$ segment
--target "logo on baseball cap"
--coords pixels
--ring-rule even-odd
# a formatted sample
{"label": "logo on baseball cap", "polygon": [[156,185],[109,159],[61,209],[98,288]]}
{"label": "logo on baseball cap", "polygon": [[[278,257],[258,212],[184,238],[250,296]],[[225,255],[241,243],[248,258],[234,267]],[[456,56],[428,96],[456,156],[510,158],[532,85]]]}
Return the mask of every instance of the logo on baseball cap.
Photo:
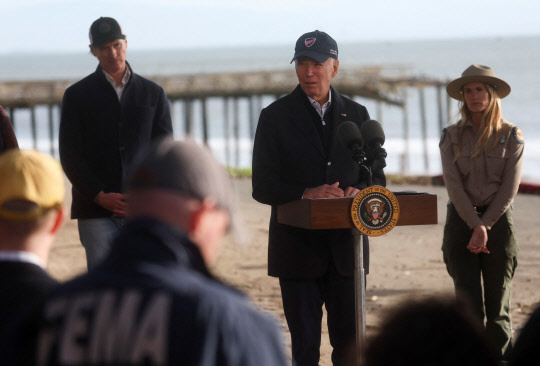
{"label": "logo on baseball cap", "polygon": [[308,57],[320,62],[325,62],[330,57],[338,60],[338,49],[336,41],[326,33],[316,30],[315,31],[303,34],[296,42],[295,53],[291,63],[298,57]]}
{"label": "logo on baseball cap", "polygon": [[306,47],[310,47],[315,43],[316,39],[317,38],[306,38],[304,44],[305,42]]}

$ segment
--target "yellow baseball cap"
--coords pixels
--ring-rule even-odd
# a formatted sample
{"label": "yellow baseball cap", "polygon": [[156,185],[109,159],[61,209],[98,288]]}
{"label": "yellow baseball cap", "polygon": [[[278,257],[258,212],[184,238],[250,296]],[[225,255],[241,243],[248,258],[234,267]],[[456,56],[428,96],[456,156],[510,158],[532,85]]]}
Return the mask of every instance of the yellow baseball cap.
{"label": "yellow baseball cap", "polygon": [[28,221],[40,217],[51,209],[57,209],[62,206],[64,198],[64,184],[62,170],[60,165],[53,157],[30,150],[21,150],[13,149],[0,154],[0,217],[8,220],[19,221]]}

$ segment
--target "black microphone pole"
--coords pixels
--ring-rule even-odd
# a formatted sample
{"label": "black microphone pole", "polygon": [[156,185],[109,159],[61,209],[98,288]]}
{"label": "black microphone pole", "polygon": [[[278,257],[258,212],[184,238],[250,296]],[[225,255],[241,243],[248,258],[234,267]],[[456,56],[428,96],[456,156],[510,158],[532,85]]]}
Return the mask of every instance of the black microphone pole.
{"label": "black microphone pole", "polygon": [[[353,159],[360,167],[360,180],[365,177],[367,178],[367,187],[373,186],[373,170],[377,171],[383,169],[386,165],[386,151],[382,146],[385,141],[385,136],[381,125],[376,120],[368,120],[363,123],[360,131],[355,123],[351,122],[343,122],[338,128],[338,134],[344,146],[351,150]],[[356,228],[353,229],[354,241],[355,263],[354,273],[355,295],[356,327],[356,337],[357,365],[360,365],[363,351],[366,332],[365,295],[365,275],[363,249],[364,241],[367,241],[367,237]],[[360,185],[356,188],[362,189]]]}
{"label": "black microphone pole", "polygon": [[[362,177],[366,176],[367,178],[367,185],[368,187],[372,185],[372,170],[370,166],[366,164],[366,157],[364,152],[362,148],[361,152],[362,150],[361,156],[355,156],[353,152],[353,159],[356,161],[360,168],[359,178],[359,182],[358,186],[360,186],[360,182]],[[363,187],[356,187],[360,189],[365,188]]]}
{"label": "black microphone pole", "polygon": [[[362,357],[366,333],[365,289],[366,287],[365,280],[364,256],[363,254],[364,248],[363,246],[364,236],[356,227],[353,228],[354,244],[354,259],[355,257],[354,270],[355,302],[356,353],[358,366],[362,364]],[[359,129],[355,123],[347,121],[339,125],[338,130],[338,134],[344,146],[352,151],[352,159],[360,166],[359,181],[367,174],[367,181],[368,187],[372,185],[372,172],[370,167],[366,163],[366,158],[363,146],[363,139]],[[357,188],[362,189],[362,186]]]}

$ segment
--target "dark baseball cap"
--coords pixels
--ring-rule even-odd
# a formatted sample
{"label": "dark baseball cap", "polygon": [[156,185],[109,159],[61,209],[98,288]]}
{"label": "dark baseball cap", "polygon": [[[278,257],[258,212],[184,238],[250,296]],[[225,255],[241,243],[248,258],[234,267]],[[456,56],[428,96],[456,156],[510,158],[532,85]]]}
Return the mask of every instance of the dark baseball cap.
{"label": "dark baseball cap", "polygon": [[330,57],[338,60],[338,49],[336,41],[326,33],[316,30],[304,34],[297,40],[295,48],[295,53],[291,63],[297,58],[303,56],[311,58],[321,63],[326,61]]}
{"label": "dark baseball cap", "polygon": [[100,17],[99,19],[95,20],[92,24],[90,28],[89,35],[91,46],[98,47],[108,42],[119,39],[126,39],[126,35],[122,34],[122,30],[118,22],[114,18],[108,17]]}

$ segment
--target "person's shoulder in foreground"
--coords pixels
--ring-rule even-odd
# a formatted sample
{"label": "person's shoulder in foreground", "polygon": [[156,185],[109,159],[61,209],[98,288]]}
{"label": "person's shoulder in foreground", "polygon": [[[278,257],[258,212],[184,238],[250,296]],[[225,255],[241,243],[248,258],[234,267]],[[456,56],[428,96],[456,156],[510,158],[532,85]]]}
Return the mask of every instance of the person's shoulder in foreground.
{"label": "person's shoulder in foreground", "polygon": [[35,151],[13,149],[0,154],[0,222],[0,273],[4,274],[0,279],[1,309],[0,320],[12,320],[13,313],[6,312],[8,307],[12,306],[11,310],[16,312],[35,302],[53,286],[57,283],[45,270],[50,248],[57,232],[63,222],[63,210],[64,188],[60,164],[53,158]]}
{"label": "person's shoulder in foreground", "polygon": [[105,261],[87,274],[60,287],[47,302],[43,311],[44,325],[38,337],[38,361],[43,364],[120,364],[207,365],[286,365],[282,342],[275,322],[254,308],[241,293],[217,280],[208,270],[208,266],[215,259],[221,238],[230,226],[235,225],[231,185],[224,170],[208,152],[191,141],[181,142],[166,139],[152,146],[136,166],[128,187],[128,206],[130,221],[122,230]]}
{"label": "person's shoulder in foreground", "polygon": [[540,304],[537,304],[537,307],[525,324],[521,330],[515,344],[510,358],[509,365],[514,366],[523,366],[536,365],[540,364],[540,351],[538,347],[540,343]]}

